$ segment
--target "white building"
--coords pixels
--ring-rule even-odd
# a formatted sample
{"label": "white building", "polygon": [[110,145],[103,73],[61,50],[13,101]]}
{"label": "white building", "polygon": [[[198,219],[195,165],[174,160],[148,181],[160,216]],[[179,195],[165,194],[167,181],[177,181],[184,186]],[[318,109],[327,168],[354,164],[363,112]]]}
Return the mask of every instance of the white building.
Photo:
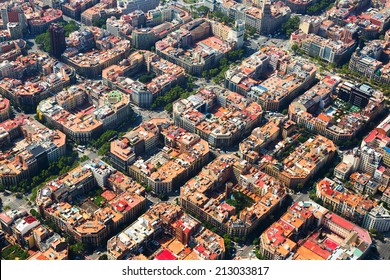
{"label": "white building", "polygon": [[375,229],[378,231],[382,232],[389,231],[390,229],[390,212],[387,210],[381,205],[374,207],[369,213],[368,212],[364,218],[363,223],[363,227],[367,228],[368,229]]}

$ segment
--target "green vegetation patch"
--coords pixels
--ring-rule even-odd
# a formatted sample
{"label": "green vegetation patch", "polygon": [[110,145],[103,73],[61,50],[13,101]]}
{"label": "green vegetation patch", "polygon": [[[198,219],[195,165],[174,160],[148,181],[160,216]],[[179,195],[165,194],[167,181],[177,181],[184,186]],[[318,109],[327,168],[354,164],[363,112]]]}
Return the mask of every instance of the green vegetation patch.
{"label": "green vegetation patch", "polygon": [[17,245],[10,245],[1,251],[1,257],[5,259],[6,260],[24,260],[28,258],[29,256],[28,252]]}
{"label": "green vegetation patch", "polygon": [[226,202],[228,204],[235,207],[237,211],[237,214],[241,212],[244,209],[253,205],[254,204],[254,200],[241,192],[237,191],[236,191],[232,193],[232,198],[227,199]]}

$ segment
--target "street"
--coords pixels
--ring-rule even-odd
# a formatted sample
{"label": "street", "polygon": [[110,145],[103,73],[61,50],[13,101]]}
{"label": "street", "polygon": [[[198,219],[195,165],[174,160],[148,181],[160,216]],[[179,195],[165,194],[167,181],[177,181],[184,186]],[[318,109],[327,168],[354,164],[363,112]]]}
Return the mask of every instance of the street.
{"label": "street", "polygon": [[149,110],[141,108],[133,104],[131,104],[132,109],[136,115],[140,117],[142,119],[138,121],[141,123],[144,122],[153,118],[169,118],[169,114],[164,110],[159,112]]}
{"label": "street", "polygon": [[1,206],[1,210],[11,209],[15,209],[16,210],[22,208],[26,209],[28,212],[31,207],[31,206],[28,205],[28,200],[27,202],[24,198],[24,196],[21,198],[17,198],[15,194],[5,195],[4,191],[0,193],[0,198],[2,203]]}
{"label": "street", "polygon": [[307,193],[299,193],[295,194],[290,194],[290,195],[292,198],[294,202],[305,201],[309,201],[310,199],[309,194]]}
{"label": "street", "polygon": [[366,258],[366,259],[371,260],[389,260],[390,258],[390,232],[384,232],[383,234],[383,238],[384,239],[380,240],[377,238],[373,238],[373,244],[371,248],[370,252]]}
{"label": "street", "polygon": [[83,151],[85,152],[81,152],[77,150],[76,150],[79,156],[79,158],[84,157],[82,156],[86,156],[89,157],[91,160],[98,159],[96,158],[100,159],[100,158],[96,151],[90,148],[88,148]]}

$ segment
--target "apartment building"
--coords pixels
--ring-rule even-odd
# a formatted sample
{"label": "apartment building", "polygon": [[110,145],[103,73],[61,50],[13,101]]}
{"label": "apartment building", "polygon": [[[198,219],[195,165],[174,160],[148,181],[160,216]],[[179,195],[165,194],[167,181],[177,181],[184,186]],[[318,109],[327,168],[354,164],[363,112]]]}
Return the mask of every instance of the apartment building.
{"label": "apartment building", "polygon": [[210,86],[199,91],[196,94],[184,99],[177,101],[173,104],[173,116],[175,124],[189,131],[198,135],[212,146],[217,147],[229,147],[240,140],[242,136],[251,131],[254,127],[260,123],[262,116],[262,109],[260,105],[255,102],[253,102],[239,94],[222,88],[217,86]]}
{"label": "apartment building", "polygon": [[0,157],[0,184],[7,186],[17,185],[24,179],[30,178],[37,174],[41,170],[56,160],[61,156],[65,155],[66,149],[66,135],[58,130],[53,130],[49,129],[33,119],[24,115],[17,115],[14,119],[6,121],[0,124],[0,145],[3,150]]}
{"label": "apartment building", "polygon": [[[179,206],[170,204],[165,202],[161,202],[154,205],[143,215],[136,221],[116,236],[112,237],[107,243],[107,250],[109,259],[132,259],[178,260],[208,260],[223,259],[225,252],[224,242],[223,238],[207,229],[201,227],[199,221],[184,212]],[[153,250],[150,245],[154,242],[158,242],[163,245]],[[146,256],[145,249],[151,252]]]}
{"label": "apartment building", "polygon": [[[99,82],[87,80],[86,82],[69,88],[61,92],[54,97],[51,97],[43,101],[38,105],[37,110],[38,117],[61,130],[73,140],[79,143],[86,143],[112,127],[121,124],[128,119],[131,113],[130,100],[129,96],[117,90],[112,91],[106,86]],[[80,110],[81,106],[85,109]]]}
{"label": "apartment building", "polygon": [[171,126],[164,128],[161,132],[164,138],[165,147],[158,153],[147,160],[140,159],[130,166],[129,171],[130,175],[135,179],[147,185],[152,187],[153,192],[158,194],[165,193],[170,193],[176,189],[183,181],[196,174],[208,160],[209,152],[209,147],[208,143],[197,135],[190,133],[179,127],[171,125]]}
{"label": "apartment building", "polygon": [[[260,253],[269,259],[276,260],[333,260],[362,259],[369,250],[372,241],[368,232],[364,229],[344,219],[312,201],[302,202],[294,203],[280,219],[269,227],[260,237]],[[310,234],[305,237],[301,235],[306,234],[310,228]]]}
{"label": "apartment building", "polygon": [[264,169],[266,173],[277,178],[289,187],[294,189],[299,185],[304,185],[323,167],[332,160],[333,157],[336,153],[336,147],[332,141],[322,136],[318,135],[314,139],[310,138],[299,146],[279,164],[275,165],[273,161],[265,162]]}
{"label": "apartment building", "polygon": [[[286,195],[283,185],[276,179],[261,172],[256,168],[251,168],[248,163],[231,154],[226,154],[220,156],[212,162],[203,168],[199,174],[188,181],[180,190],[180,196],[181,206],[190,213],[201,220],[207,222],[217,229],[220,234],[228,234],[229,236],[242,238],[247,236],[253,232],[261,222],[282,205]],[[231,204],[238,197],[244,197],[250,202],[247,207],[235,208],[241,203]]]}

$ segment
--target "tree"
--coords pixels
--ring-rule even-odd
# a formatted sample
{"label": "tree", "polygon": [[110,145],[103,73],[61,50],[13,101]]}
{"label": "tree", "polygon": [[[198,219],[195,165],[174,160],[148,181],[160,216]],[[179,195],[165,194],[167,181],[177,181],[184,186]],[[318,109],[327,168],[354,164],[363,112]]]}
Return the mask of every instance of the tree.
{"label": "tree", "polygon": [[95,148],[99,148],[103,146],[102,145],[106,143],[112,138],[115,136],[116,136],[117,132],[113,130],[107,130],[96,140],[92,140],[91,143]]}
{"label": "tree", "polygon": [[36,218],[36,219],[41,220],[42,218],[41,214],[34,209],[31,209],[30,212],[30,214]]}
{"label": "tree", "polygon": [[32,184],[35,186],[39,185],[42,181],[40,177],[38,176],[34,176],[32,179]]}
{"label": "tree", "polygon": [[220,71],[218,68],[212,68],[214,69],[210,69],[209,74],[211,77],[214,77],[218,75]]}
{"label": "tree", "polygon": [[296,44],[294,44],[291,46],[291,50],[295,53],[299,50],[299,46]]}
{"label": "tree", "polygon": [[173,111],[173,104],[172,103],[168,103],[168,104],[164,106],[164,110],[170,113]]}
{"label": "tree", "polygon": [[92,25],[97,27],[102,28],[105,24],[106,23],[106,19],[102,18],[101,18],[97,20],[94,20],[92,24]]}
{"label": "tree", "polygon": [[44,51],[49,52],[51,52],[50,37],[50,36],[49,32],[47,32],[37,35],[35,39],[36,43],[42,47]]}
{"label": "tree", "polygon": [[151,74],[146,74],[141,76],[139,79],[140,82],[146,84],[150,82],[153,78],[155,78],[156,75],[153,73],[149,73]]}
{"label": "tree", "polygon": [[300,191],[304,189],[304,184],[300,183],[299,185],[298,183],[297,189]]}
{"label": "tree", "polygon": [[79,26],[74,20],[71,20],[67,23],[63,22],[62,24],[64,27],[65,33],[66,31],[66,33],[67,38],[70,34],[71,33],[79,30],[80,27]]}
{"label": "tree", "polygon": [[108,260],[108,258],[107,254],[104,254],[100,256],[99,259],[100,260]]}
{"label": "tree", "polygon": [[89,160],[89,157],[85,155],[84,155],[80,158],[80,162],[83,162]]}
{"label": "tree", "polygon": [[208,7],[204,6],[199,6],[201,7],[197,8],[197,12],[201,15],[205,15],[209,13],[210,9]]}
{"label": "tree", "polygon": [[160,194],[159,193],[158,198],[163,201],[167,201],[169,198],[167,194]]}
{"label": "tree", "polygon": [[282,33],[287,34],[285,35],[290,35],[296,30],[299,28],[300,20],[299,16],[293,16],[295,17],[291,17],[289,20],[282,24],[282,28],[281,29]]}
{"label": "tree", "polygon": [[81,254],[84,250],[85,252],[85,246],[84,244],[80,242],[76,242],[76,243],[70,246],[70,252],[74,255]]}

